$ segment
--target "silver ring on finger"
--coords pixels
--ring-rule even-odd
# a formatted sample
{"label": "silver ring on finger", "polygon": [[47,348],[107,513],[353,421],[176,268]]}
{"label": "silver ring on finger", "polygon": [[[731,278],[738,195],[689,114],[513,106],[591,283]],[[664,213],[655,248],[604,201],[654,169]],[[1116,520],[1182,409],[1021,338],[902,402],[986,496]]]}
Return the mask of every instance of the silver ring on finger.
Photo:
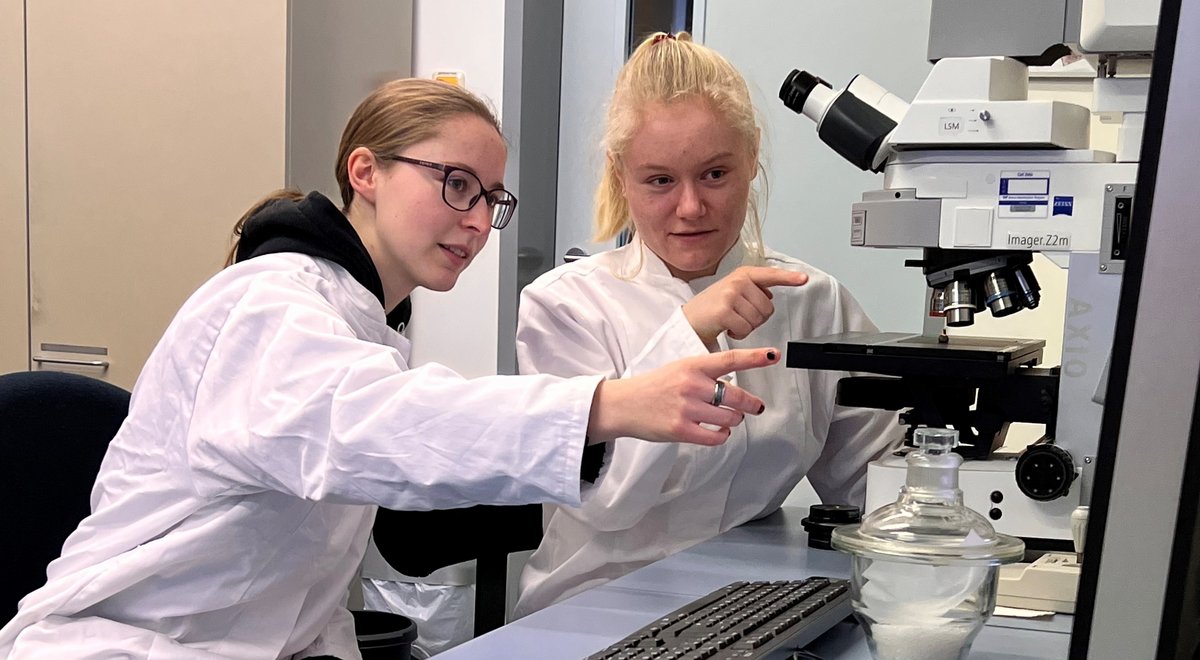
{"label": "silver ring on finger", "polygon": [[721,407],[725,397],[726,386],[725,382],[721,380],[716,380],[714,388],[714,393],[711,401],[711,405]]}

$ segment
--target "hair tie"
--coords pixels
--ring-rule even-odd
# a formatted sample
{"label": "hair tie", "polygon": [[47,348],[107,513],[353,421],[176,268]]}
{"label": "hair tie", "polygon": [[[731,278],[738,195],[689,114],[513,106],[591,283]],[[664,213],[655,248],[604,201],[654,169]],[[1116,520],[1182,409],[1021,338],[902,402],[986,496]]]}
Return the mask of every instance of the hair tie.
{"label": "hair tie", "polygon": [[664,40],[668,39],[672,40],[676,40],[675,34],[669,33],[659,33],[652,39],[651,45],[655,45]]}

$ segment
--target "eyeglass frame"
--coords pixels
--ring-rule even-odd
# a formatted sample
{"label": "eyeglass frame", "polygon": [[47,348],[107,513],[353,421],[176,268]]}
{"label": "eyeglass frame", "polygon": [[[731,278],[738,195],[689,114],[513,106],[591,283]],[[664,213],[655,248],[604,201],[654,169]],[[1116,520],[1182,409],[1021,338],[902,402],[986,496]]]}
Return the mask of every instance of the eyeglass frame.
{"label": "eyeglass frame", "polygon": [[[457,211],[467,212],[474,208],[480,200],[494,193],[501,192],[507,194],[511,201],[511,205],[506,201],[497,200],[493,202],[489,197],[488,206],[494,211],[496,204],[503,204],[508,207],[508,212],[504,217],[502,223],[498,224],[493,221],[490,225],[497,230],[501,230],[506,227],[514,215],[518,200],[516,196],[502,187],[491,189],[485,188],[482,182],[474,172],[463,168],[440,163],[391,154],[376,154],[380,159],[408,163],[436,170],[442,172],[444,176],[442,183],[442,199],[447,206]],[[474,178],[479,185],[480,193],[474,197],[465,209],[459,208],[449,202],[446,195],[446,186],[452,172],[462,172]]]}

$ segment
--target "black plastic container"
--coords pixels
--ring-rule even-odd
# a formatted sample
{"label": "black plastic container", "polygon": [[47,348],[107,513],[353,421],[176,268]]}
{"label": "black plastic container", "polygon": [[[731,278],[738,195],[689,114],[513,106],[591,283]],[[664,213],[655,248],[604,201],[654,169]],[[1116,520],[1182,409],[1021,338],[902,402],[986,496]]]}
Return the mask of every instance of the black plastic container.
{"label": "black plastic container", "polygon": [[801,523],[808,535],[808,546],[813,548],[831,550],[831,536],[833,529],[841,525],[857,523],[861,521],[861,512],[858,507],[849,505],[831,504],[819,504],[810,506],[808,517],[802,519]]}
{"label": "black plastic container", "polygon": [[404,616],[392,613],[369,611],[352,611],[358,645],[364,660],[411,660],[412,645],[417,636],[417,628],[415,622]]}

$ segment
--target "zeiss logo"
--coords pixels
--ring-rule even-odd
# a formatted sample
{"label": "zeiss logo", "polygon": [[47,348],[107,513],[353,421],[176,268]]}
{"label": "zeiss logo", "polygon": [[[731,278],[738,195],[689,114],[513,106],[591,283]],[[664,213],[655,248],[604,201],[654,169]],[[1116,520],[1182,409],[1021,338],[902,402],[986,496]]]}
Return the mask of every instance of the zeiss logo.
{"label": "zeiss logo", "polygon": [[1056,216],[1060,215],[1073,216],[1073,197],[1069,196],[1056,196],[1054,198],[1052,215]]}

